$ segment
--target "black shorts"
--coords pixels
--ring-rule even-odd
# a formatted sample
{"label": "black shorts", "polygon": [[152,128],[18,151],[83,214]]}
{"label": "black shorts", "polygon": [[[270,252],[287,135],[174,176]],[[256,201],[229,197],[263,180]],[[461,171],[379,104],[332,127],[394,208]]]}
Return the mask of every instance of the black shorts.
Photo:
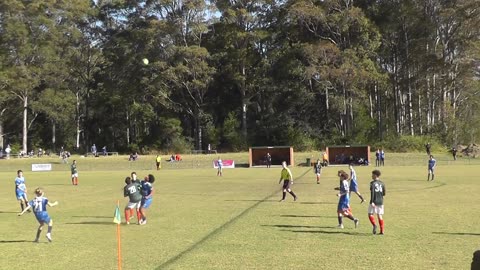
{"label": "black shorts", "polygon": [[290,182],[291,184],[290,180],[282,180],[284,181],[283,185],[283,189],[290,189]]}

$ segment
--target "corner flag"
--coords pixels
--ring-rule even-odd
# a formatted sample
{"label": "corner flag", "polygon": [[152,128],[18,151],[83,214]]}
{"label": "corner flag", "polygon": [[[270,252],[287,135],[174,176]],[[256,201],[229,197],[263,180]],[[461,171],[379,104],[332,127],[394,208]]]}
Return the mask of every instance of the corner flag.
{"label": "corner flag", "polygon": [[120,212],[119,205],[117,204],[114,214],[113,222],[117,224],[120,224],[121,222],[121,216]]}

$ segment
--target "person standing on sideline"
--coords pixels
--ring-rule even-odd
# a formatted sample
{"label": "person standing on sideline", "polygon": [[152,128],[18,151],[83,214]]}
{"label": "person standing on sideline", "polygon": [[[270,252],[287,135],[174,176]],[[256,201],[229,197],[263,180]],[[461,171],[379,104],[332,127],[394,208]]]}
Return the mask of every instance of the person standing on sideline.
{"label": "person standing on sideline", "polygon": [[76,160],[73,160],[73,162],[71,166],[71,177],[72,185],[78,185],[78,173]]}
{"label": "person standing on sideline", "polygon": [[97,155],[97,149],[95,144],[93,144],[91,148],[91,151],[94,157],[98,156]]}
{"label": "person standing on sideline", "polygon": [[222,176],[223,172],[222,170],[223,164],[223,162],[220,157],[218,157],[217,162],[217,176]]}
{"label": "person standing on sideline", "polygon": [[375,153],[376,159],[376,165],[374,166],[379,167],[380,165],[380,151],[378,148]]}
{"label": "person standing on sideline", "polygon": [[349,165],[350,173],[350,180],[349,195],[350,195],[352,191],[356,193],[361,200],[361,204],[362,203],[365,201],[363,197],[360,193],[358,189],[358,185],[356,172],[353,167],[353,163]]}
{"label": "person standing on sideline", "polygon": [[434,179],[434,170],[436,166],[436,161],[433,156],[434,155],[430,155],[430,157],[428,163],[428,176],[427,181],[430,181],[430,174],[431,176],[431,181],[435,180]]}
{"label": "person standing on sideline", "polygon": [[337,206],[338,221],[339,223],[338,228],[344,229],[343,220],[343,216],[347,217],[348,218],[353,221],[354,221],[355,228],[357,228],[359,223],[359,220],[353,216],[349,203],[349,193],[348,174],[342,171],[340,172],[339,170],[340,178],[340,185],[339,190],[340,192],[336,195],[339,197],[338,208]]}
{"label": "person standing on sideline", "polygon": [[285,201],[286,196],[286,192],[289,192],[293,197],[295,202],[298,198],[295,194],[291,189],[291,185],[293,184],[293,177],[291,171],[287,166],[287,165],[286,161],[282,161],[282,169],[279,184],[283,181],[283,193],[282,197],[281,202]]}
{"label": "person standing on sideline", "polygon": [[452,153],[454,160],[458,159],[456,158],[457,154],[457,150],[456,147],[453,147],[451,151],[452,151]]}
{"label": "person standing on sideline", "polygon": [[384,152],[383,147],[380,151],[380,166],[384,166],[385,164],[384,165],[385,155],[385,150]]}
{"label": "person standing on sideline", "polygon": [[48,214],[47,209],[47,205],[51,207],[58,205],[58,202],[50,203],[46,197],[44,197],[44,191],[40,188],[35,189],[36,198],[30,201],[27,207],[20,213],[17,215],[19,216],[23,215],[26,211],[30,211],[30,208],[32,208],[36,218],[40,225],[37,230],[36,238],[35,238],[34,242],[38,242],[42,230],[44,225],[48,223],[48,229],[46,237],[49,242],[52,242],[51,233],[53,225],[53,221]]}
{"label": "person standing on sideline", "polygon": [[384,235],[384,222],[383,218],[384,210],[384,205],[383,198],[386,194],[386,189],[384,183],[378,178],[381,176],[381,172],[378,170],[373,170],[372,173],[372,180],[374,180],[370,182],[370,189],[371,195],[370,204],[368,210],[369,219],[373,227],[373,234],[377,234],[377,226],[375,220],[374,214],[377,214],[380,227],[380,235]]}
{"label": "person standing on sideline", "polygon": [[267,168],[270,168],[271,166],[272,161],[272,157],[271,157],[270,153],[267,153],[266,158],[266,162]]}
{"label": "person standing on sideline", "polygon": [[17,200],[20,202],[21,210],[23,211],[25,207],[28,207],[27,190],[25,182],[22,169],[17,171],[17,176],[15,179],[15,191]]}
{"label": "person standing on sideline", "polygon": [[161,156],[159,155],[157,155],[156,160],[156,169],[159,170],[161,169]]}
{"label": "person standing on sideline", "polygon": [[316,175],[316,180],[317,184],[320,184],[320,179],[322,167],[322,165],[320,160],[317,160],[317,162],[314,166],[314,172]]}
{"label": "person standing on sideline", "polygon": [[425,146],[427,155],[430,156],[431,154],[431,144],[429,143],[428,142]]}

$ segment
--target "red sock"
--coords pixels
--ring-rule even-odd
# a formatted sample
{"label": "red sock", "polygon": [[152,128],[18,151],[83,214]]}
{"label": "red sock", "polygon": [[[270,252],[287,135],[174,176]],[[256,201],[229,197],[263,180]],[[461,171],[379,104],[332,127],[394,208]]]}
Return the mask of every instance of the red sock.
{"label": "red sock", "polygon": [[383,233],[384,231],[384,220],[383,219],[379,219],[380,228],[380,232]]}
{"label": "red sock", "polygon": [[369,215],[369,219],[372,225],[375,226],[376,226],[375,221],[375,219],[373,215]]}
{"label": "red sock", "polygon": [[126,222],[129,222],[130,214],[130,210],[132,209],[125,209],[125,216]]}

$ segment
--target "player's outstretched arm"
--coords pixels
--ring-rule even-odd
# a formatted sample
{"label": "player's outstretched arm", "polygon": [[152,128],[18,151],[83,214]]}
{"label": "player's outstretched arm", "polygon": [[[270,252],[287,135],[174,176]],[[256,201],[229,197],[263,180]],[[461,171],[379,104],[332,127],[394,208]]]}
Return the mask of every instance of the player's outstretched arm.
{"label": "player's outstretched arm", "polygon": [[30,209],[31,209],[31,205],[29,203],[26,208],[20,213],[17,215],[20,216],[24,214],[24,213]]}
{"label": "player's outstretched arm", "polygon": [[50,207],[54,207],[54,206],[58,205],[58,201],[56,201],[52,203],[48,202],[48,204]]}

